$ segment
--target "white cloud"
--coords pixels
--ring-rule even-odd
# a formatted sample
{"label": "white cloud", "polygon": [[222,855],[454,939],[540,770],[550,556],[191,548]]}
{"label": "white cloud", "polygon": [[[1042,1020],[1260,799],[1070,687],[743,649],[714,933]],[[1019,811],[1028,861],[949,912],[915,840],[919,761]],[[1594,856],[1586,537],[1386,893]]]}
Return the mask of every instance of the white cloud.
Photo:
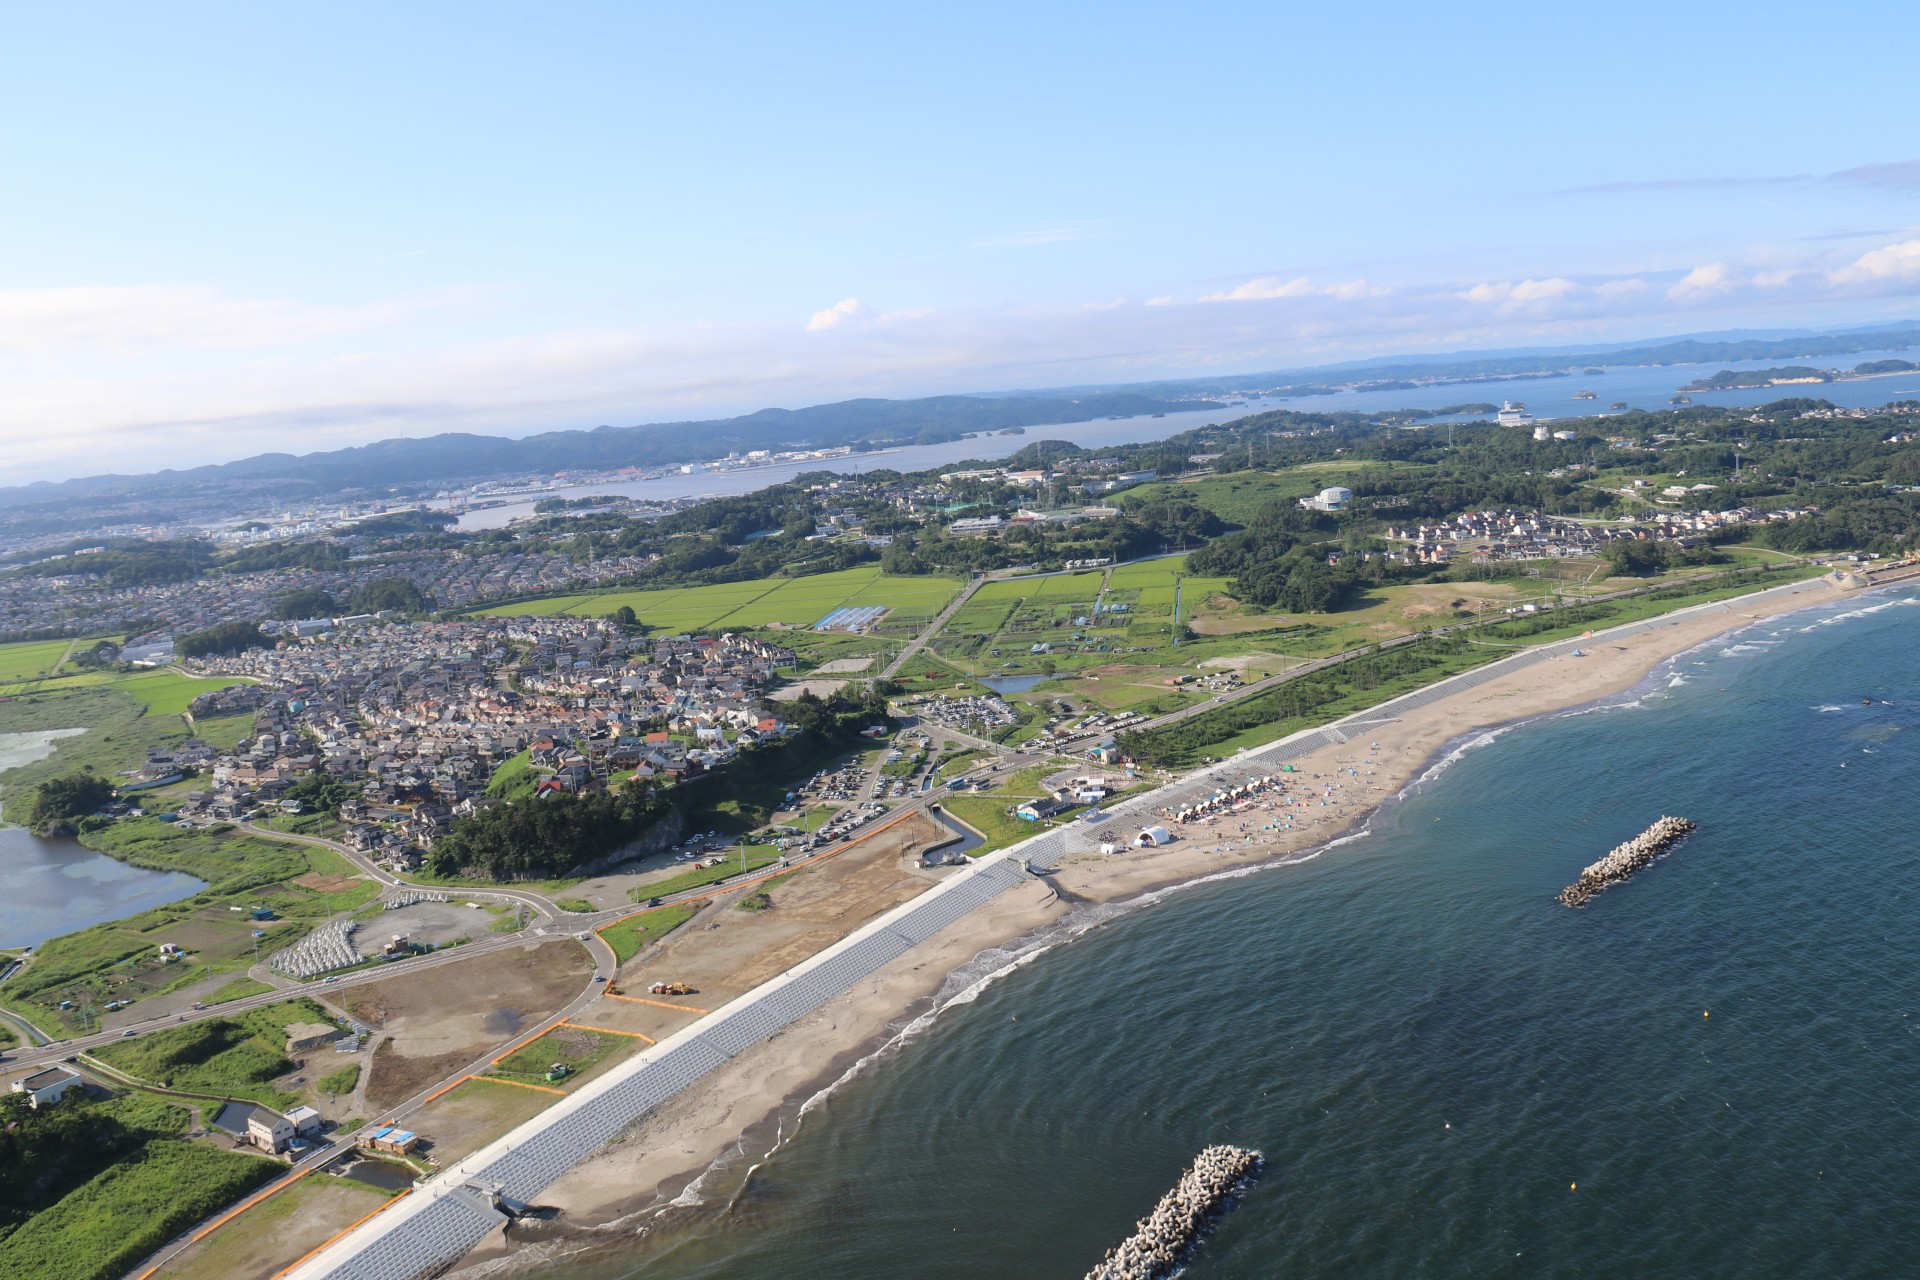
{"label": "white cloud", "polygon": [[1471,302],[1487,304],[1522,304],[1549,301],[1564,298],[1579,291],[1579,285],[1560,276],[1544,279],[1526,279],[1516,283],[1507,281],[1478,283],[1458,295]]}
{"label": "white cloud", "polygon": [[1909,239],[1863,254],[1851,265],[1833,273],[1832,279],[1841,283],[1884,281],[1902,281],[1920,279],[1920,239]]}
{"label": "white cloud", "polygon": [[326,306],[279,299],[238,299],[204,286],[158,284],[133,286],[89,286],[25,290],[0,290],[0,352],[271,347],[364,331],[395,323],[427,310],[473,299],[479,291],[463,290],[352,307]]}
{"label": "white cloud", "polygon": [[1365,297],[1384,297],[1391,291],[1383,287],[1371,286],[1363,278],[1328,286],[1322,291],[1326,296],[1342,300],[1352,300]]}
{"label": "white cloud", "polygon": [[849,297],[830,307],[813,314],[806,326],[807,332],[819,332],[831,329],[869,314],[868,310],[857,298]]}
{"label": "white cloud", "polygon": [[1148,299],[1144,305],[1150,307],[1157,307],[1161,306],[1172,305],[1176,300],[1170,295],[1162,295]]}
{"label": "white cloud", "polygon": [[1622,299],[1645,293],[1650,287],[1645,280],[1635,277],[1626,277],[1621,279],[1610,280],[1595,286],[1594,291],[1597,296],[1606,300]]}
{"label": "white cloud", "polygon": [[1684,299],[1691,296],[1723,292],[1734,287],[1734,278],[1731,270],[1725,263],[1711,263],[1695,267],[1667,290],[1667,297],[1674,299]]}
{"label": "white cloud", "polygon": [[1309,296],[1317,292],[1310,279],[1303,276],[1287,280],[1276,277],[1261,277],[1250,280],[1228,291],[1207,295],[1200,300],[1209,302],[1230,301],[1260,301]]}

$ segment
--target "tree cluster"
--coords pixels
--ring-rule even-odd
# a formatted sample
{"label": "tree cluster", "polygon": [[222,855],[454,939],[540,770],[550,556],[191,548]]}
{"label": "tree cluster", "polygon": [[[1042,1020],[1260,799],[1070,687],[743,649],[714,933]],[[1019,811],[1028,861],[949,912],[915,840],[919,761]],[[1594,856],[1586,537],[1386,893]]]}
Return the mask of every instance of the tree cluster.
{"label": "tree cluster", "polygon": [[37,788],[27,821],[34,830],[44,833],[70,822],[94,813],[113,799],[116,790],[110,780],[89,773],[77,772],[48,780]]}
{"label": "tree cluster", "polygon": [[272,647],[273,642],[262,633],[257,623],[240,621],[222,624],[178,637],[174,646],[177,656],[188,659],[206,656],[232,656],[251,649]]}
{"label": "tree cluster", "polygon": [[407,614],[417,614],[427,610],[430,603],[420,590],[408,579],[395,575],[374,580],[356,589],[349,598],[345,609],[351,614],[368,614],[391,610]]}
{"label": "tree cluster", "polygon": [[574,868],[601,858],[640,838],[668,813],[668,803],[654,787],[631,781],[613,791],[577,793],[551,793],[491,807],[457,819],[448,834],[436,842],[425,861],[435,874],[475,876],[499,882],[560,877]]}

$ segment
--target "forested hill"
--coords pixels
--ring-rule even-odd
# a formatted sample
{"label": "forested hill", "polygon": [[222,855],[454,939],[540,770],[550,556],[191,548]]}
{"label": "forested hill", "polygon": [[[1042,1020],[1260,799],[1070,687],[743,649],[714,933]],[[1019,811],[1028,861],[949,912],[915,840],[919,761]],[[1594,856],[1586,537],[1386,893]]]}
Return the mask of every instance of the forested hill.
{"label": "forested hill", "polygon": [[732,451],[928,443],[1017,426],[1072,423],[1193,407],[1123,392],[1073,396],[933,397],[909,400],[859,399],[793,410],[769,409],[730,419],[550,432],[516,439],[460,433],[388,441],[309,455],[265,454],[229,463],[141,476],[99,476],[62,482],[0,488],[0,504],[175,488],[207,481],[295,480],[323,492],[400,483],[436,483],[563,469],[666,465],[714,458]]}

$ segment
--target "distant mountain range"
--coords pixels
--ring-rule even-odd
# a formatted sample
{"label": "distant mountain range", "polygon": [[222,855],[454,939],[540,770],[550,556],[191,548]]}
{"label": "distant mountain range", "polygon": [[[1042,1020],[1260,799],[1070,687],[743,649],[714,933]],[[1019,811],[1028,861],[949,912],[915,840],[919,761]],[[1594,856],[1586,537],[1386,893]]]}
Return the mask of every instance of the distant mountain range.
{"label": "distant mountain range", "polygon": [[1592,368],[1765,360],[1804,360],[1867,351],[1920,347],[1920,321],[1835,331],[1766,331],[1687,335],[1637,344],[1393,357],[1312,368],[1203,379],[905,400],[859,399],[793,410],[769,409],[730,419],[559,431],[515,438],[456,433],[393,440],[300,456],[275,452],[228,463],[136,476],[109,475],[0,488],[0,506],[21,506],[96,497],[282,483],[310,495],[409,484],[440,484],[563,470],[658,466],[712,459],[731,452],[935,442],[1020,426],[1044,426],[1191,409],[1196,399],[1261,392],[1277,396],[1313,394],[1364,383],[1372,386],[1476,380]]}
{"label": "distant mountain range", "polygon": [[860,399],[793,410],[769,409],[730,419],[550,432],[515,439],[453,432],[422,438],[399,438],[303,456],[272,452],[232,462],[137,476],[109,475],[0,488],[0,504],[38,503],[111,494],[132,495],[223,482],[288,481],[318,493],[422,483],[437,484],[560,470],[661,466],[716,458],[731,452],[930,443],[1016,427],[1069,423],[1156,413],[1193,406],[1129,392],[1103,392],[1080,396],[932,397],[909,400]]}

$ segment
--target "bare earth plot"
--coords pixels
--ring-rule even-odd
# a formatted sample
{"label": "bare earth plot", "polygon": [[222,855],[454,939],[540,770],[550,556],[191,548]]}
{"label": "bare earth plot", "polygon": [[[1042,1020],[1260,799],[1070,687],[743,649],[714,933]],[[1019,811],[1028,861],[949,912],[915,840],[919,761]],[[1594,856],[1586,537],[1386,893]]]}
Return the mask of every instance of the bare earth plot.
{"label": "bare earth plot", "polygon": [[[871,918],[928,889],[940,876],[917,867],[919,852],[952,834],[931,818],[916,814],[827,860],[768,888],[758,885],[718,896],[712,905],[623,967],[618,984],[627,998],[610,997],[580,1020],[663,1038],[701,1016],[689,1010],[712,1010],[830,945]],[[691,996],[651,996],[646,989],[654,982],[686,982],[698,990]],[[772,905],[758,911],[740,910],[740,899],[764,892]]]}
{"label": "bare earth plot", "polygon": [[386,1037],[373,1061],[366,1092],[368,1103],[376,1109],[400,1103],[557,1011],[578,995],[591,976],[593,964],[585,948],[570,939],[551,941],[528,949],[510,948],[457,964],[399,974],[390,980],[343,990],[341,1003],[356,1018]]}
{"label": "bare earth plot", "polygon": [[379,1208],[390,1198],[387,1192],[352,1180],[314,1173],[242,1213],[166,1264],[153,1280],[264,1280],[278,1274],[290,1259],[299,1257]]}

